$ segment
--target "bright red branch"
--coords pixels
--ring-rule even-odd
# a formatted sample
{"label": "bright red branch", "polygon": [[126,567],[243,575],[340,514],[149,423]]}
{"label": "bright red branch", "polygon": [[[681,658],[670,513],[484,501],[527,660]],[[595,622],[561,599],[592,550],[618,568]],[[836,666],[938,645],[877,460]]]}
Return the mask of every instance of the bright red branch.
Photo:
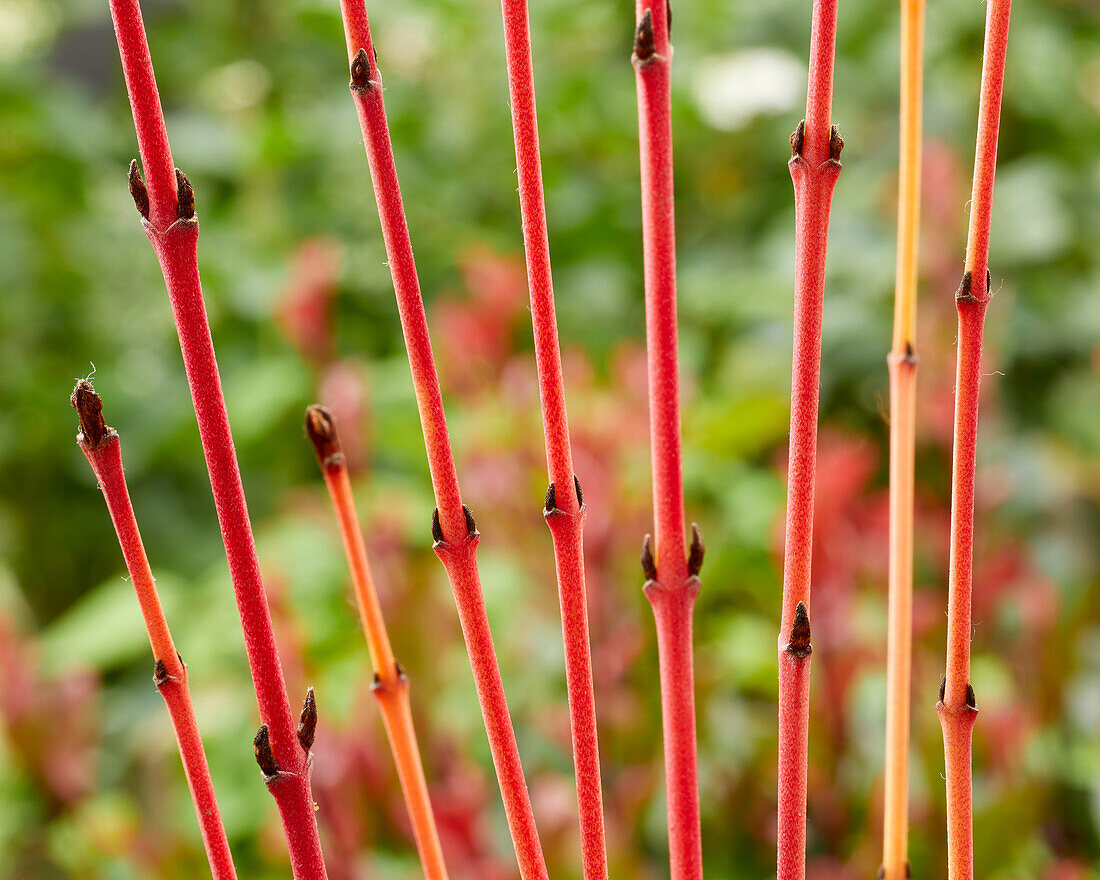
{"label": "bright red branch", "polygon": [[110,8],[136,130],[149,202],[148,219],[157,230],[165,230],[177,220],[177,180],[140,8],[138,0],[111,0]]}
{"label": "bright red branch", "polygon": [[583,873],[586,880],[605,880],[607,873],[601,781],[588,623],[583,552],[583,530],[586,511],[580,493],[580,484],[574,474],[557,329],[540,156],[527,0],[503,0],[502,9],[523,231],[550,486],[544,511],[554,544],[563,635],[580,827]]}
{"label": "bright red branch", "polygon": [[[977,279],[975,295],[982,296],[980,280],[987,275],[993,194],[1011,6],[1011,0],[991,0],[987,5],[987,15],[972,192],[965,268]],[[984,296],[988,299],[990,292],[986,289]]]}
{"label": "bright red branch", "polygon": [[564,490],[557,506],[566,513],[577,513],[578,505],[574,494],[566,491],[574,476],[557,329],[541,166],[527,0],[502,0],[511,110],[519,186],[519,193],[538,373],[543,415],[546,452],[550,481]]}
{"label": "bright red branch", "polygon": [[809,617],[821,349],[821,336],[828,229],[833,189],[840,172],[839,155],[844,144],[831,121],[832,86],[837,20],[837,0],[814,0],[812,21],[806,117],[791,138],[792,154],[789,166],[794,186],[796,214],[796,248],[791,420],[784,560],[783,603],[780,639],[779,713],[778,880],[805,880],[806,792],[811,654]]}
{"label": "bright red branch", "polygon": [[702,877],[702,863],[693,670],[692,623],[694,604],[699,588],[698,574],[704,548],[696,528],[689,560],[685,553],[685,528],[680,419],[671,94],[670,12],[667,3],[637,0],[637,21],[632,62],[635,67],[638,105],[650,432],[653,487],[655,548],[647,535],[643,557],[645,592],[653,608],[658,641],[671,874],[673,880],[697,880]]}
{"label": "bright red branch", "polygon": [[76,440],[91,465],[108,508],[134,589],[138,598],[156,663],[154,681],[166,704],[170,716],[212,874],[213,880],[235,880],[236,872],[223,825],[188,686],[186,667],[176,650],[162,608],[130,499],[123,469],[119,435],[103,421],[101,400],[87,379],[77,383],[71,402],[80,415],[81,430]]}
{"label": "bright red branch", "polygon": [[1007,47],[1011,0],[989,0],[988,4],[967,251],[963,280],[955,296],[958,313],[958,340],[953,458],[946,671],[938,710],[944,737],[947,802],[949,880],[972,880],[974,875],[971,746],[977,706],[970,680],[970,645],[972,634],[972,590],[976,455],[982,344],[985,315],[990,298],[988,262],[993,190]]}
{"label": "bright red branch", "polygon": [[484,604],[476,558],[479,536],[471,512],[462,504],[424,308],[402,201],[385,111],[383,89],[363,0],[341,0],[351,76],[350,86],[359,117],[414,384],[437,505],[433,529],[436,553],[444,563],[456,602],[504,806],[523,880],[548,877],[527,789]]}
{"label": "bright red branch", "polygon": [[[144,227],[160,263],[171,302],[245,640],[245,646],[260,713],[279,775],[266,774],[268,787],[276,799],[285,832],[295,878],[314,880],[326,877],[310,786],[311,757],[298,741],[269,612],[204,303],[197,263],[198,222],[195,216],[194,194],[188,179],[173,167],[137,0],[110,0],[143,164],[150,179],[145,183],[133,165],[130,174],[131,191],[144,218]],[[170,188],[167,178],[170,169],[176,185]]]}

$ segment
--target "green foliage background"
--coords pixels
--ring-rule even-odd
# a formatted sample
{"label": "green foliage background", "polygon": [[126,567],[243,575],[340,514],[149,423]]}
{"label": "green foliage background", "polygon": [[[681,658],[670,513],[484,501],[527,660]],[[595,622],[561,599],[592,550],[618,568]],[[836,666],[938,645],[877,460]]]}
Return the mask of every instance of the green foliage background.
{"label": "green foliage background", "polygon": [[[95,481],[73,442],[72,381],[90,371],[120,434],[134,503],[193,690],[240,876],[261,880],[289,875],[274,811],[250,756],[255,707],[167,297],[125,186],[126,167],[136,148],[105,1],[0,0],[0,730],[0,878],[169,878],[202,876],[204,860],[135,604]],[[449,590],[429,546],[430,484],[347,74],[336,0],[148,2],[144,9],[176,161],[194,181],[201,221],[200,263],[243,473],[293,687],[315,684],[325,725],[317,750],[322,823],[335,877],[412,878],[418,870],[377,717],[340,549],[300,418],[305,405],[335,386],[362,403],[363,461],[356,484],[398,655],[410,671],[427,764],[456,877],[512,876],[507,836]],[[1012,24],[994,219],[993,282],[981,429],[974,683],[981,708],[976,735],[976,839],[979,873],[986,878],[1079,878],[1100,867],[1100,648],[1097,534],[1100,527],[1100,159],[1100,19],[1089,0],[1017,1]],[[696,623],[704,842],[708,878],[767,877],[774,869],[775,661],[789,377],[793,234],[787,138],[801,114],[810,4],[700,0],[676,5],[674,109],[687,514],[700,523],[709,547]],[[514,278],[522,256],[499,8],[490,0],[408,0],[370,5],[411,231],[437,347],[465,496],[479,518],[487,602],[553,877],[579,876],[560,639],[550,543],[540,513],[545,475],[523,285],[499,283],[507,308],[486,305],[482,265]],[[648,513],[636,114],[631,66],[632,3],[531,0],[541,136],[567,391],[587,498],[600,723],[614,877],[657,878],[667,873],[655,645],[636,560]],[[886,352],[890,343],[897,143],[898,10],[890,3],[842,0],[834,114],[847,143],[833,213],[824,337],[810,817],[811,878],[870,878],[878,865],[884,713]],[[942,755],[933,705],[942,666],[955,291],[963,252],[985,5],[933,0],[928,7],[913,758],[913,869],[917,878],[944,874]],[[319,236],[335,254],[332,353],[305,355],[278,309],[296,291],[295,254]]]}

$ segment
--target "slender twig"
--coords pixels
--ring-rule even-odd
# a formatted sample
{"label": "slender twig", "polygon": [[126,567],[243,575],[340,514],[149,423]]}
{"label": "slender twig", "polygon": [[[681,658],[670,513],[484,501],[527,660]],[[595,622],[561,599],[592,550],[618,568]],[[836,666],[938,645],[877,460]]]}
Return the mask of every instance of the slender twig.
{"label": "slender twig", "polygon": [[831,120],[832,87],[837,18],[837,0],[814,0],[812,19],[806,116],[791,137],[792,157],[788,164],[794,185],[796,216],[796,250],[790,444],[784,560],[782,621],[779,642],[779,703],[778,880],[802,880],[805,876],[807,764],[808,754],[809,690],[812,650],[809,612],[820,371],[822,314],[829,217],[833,190],[841,169],[839,158],[843,142]]}
{"label": "slender twig", "polygon": [[583,540],[586,509],[573,465],[556,320],[540,155],[528,8],[527,0],[502,0],[507,66],[525,251],[549,480],[544,513],[554,545],[566,667],[566,676],[577,792],[583,875],[586,880],[605,880],[607,873],[601,780],[586,597]]}
{"label": "slender twig", "polygon": [[883,880],[908,880],[908,771],[910,730],[914,496],[917,354],[915,340],[919,239],[924,0],[901,0],[901,57],[898,236],[893,344],[888,359],[890,378],[890,475],[889,598],[884,830],[883,835]]}
{"label": "slender twig", "polygon": [[476,558],[479,536],[472,513],[462,502],[440,389],[386,120],[382,84],[363,0],[341,0],[351,77],[350,86],[360,122],[416,395],[437,507],[433,519],[434,549],[445,566],[456,602],[504,806],[522,878],[546,878],[547,873],[487,617]]}
{"label": "slender twig", "polygon": [[643,549],[644,588],[653,610],[657,634],[661,694],[671,876],[675,880],[695,880],[702,877],[702,862],[695,711],[692,633],[694,603],[701,584],[698,577],[703,557],[702,538],[694,525],[691,548],[685,555],[685,524],[682,470],[676,295],[675,231],[671,113],[671,12],[667,2],[637,0],[633,63],[635,69],[638,104],[650,432],[654,514],[654,541],[647,534]]}
{"label": "slender twig", "polygon": [[236,599],[244,633],[246,650],[263,726],[257,738],[268,744],[256,754],[271,758],[264,768],[265,782],[275,798],[282,819],[295,878],[314,880],[326,877],[310,786],[312,755],[300,745],[280,663],[220,380],[197,267],[198,226],[193,190],[185,174],[174,168],[138,0],[109,0],[146,179],[139,174],[136,161],[130,165],[130,187],[146,233],[158,258],[170,297]]}
{"label": "slender twig", "polygon": [[76,441],[89,461],[107,505],[141,610],[154,656],[154,682],[168,709],[211,871],[214,880],[234,880],[237,876],[220,813],[188,686],[187,669],[176,649],[163,611],[132,506],[122,466],[120,441],[117,432],[105,423],[102,413],[102,401],[89,381],[81,380],[76,385],[70,401],[79,414],[81,430]]}
{"label": "slender twig", "polygon": [[988,0],[968,239],[963,279],[957,291],[958,336],[952,482],[946,671],[937,708],[943,733],[945,751],[949,880],[971,880],[974,874],[971,745],[977,706],[970,680],[970,658],[976,450],[982,340],[986,310],[991,297],[988,266],[990,226],[1011,0]]}
{"label": "slender twig", "polygon": [[343,453],[332,412],[321,406],[313,405],[306,410],[305,428],[314,448],[337,518],[351,575],[357,604],[374,672],[373,694],[378,701],[410,818],[422,866],[427,880],[446,880],[447,874],[427,787],[411,712],[409,679],[395,659],[372,576],[366,547],[353,497],[347,461]]}

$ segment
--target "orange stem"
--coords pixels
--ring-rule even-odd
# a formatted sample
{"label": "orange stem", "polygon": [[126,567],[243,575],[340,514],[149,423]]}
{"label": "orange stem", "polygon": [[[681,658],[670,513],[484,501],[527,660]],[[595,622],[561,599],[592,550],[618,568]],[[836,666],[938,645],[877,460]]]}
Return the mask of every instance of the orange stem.
{"label": "orange stem", "polygon": [[906,880],[908,873],[908,772],[910,729],[914,500],[917,353],[915,344],[920,202],[924,0],[903,0],[901,7],[901,60],[898,236],[893,347],[888,358],[890,377],[890,503],[886,745],[883,850],[883,880]]}
{"label": "orange stem", "polygon": [[156,663],[154,681],[168,709],[211,870],[213,880],[236,880],[236,873],[219,809],[189,690],[186,667],[176,649],[161,605],[129,495],[123,468],[118,433],[104,423],[102,412],[102,402],[89,381],[80,380],[70,400],[80,415],[81,430],[77,442],[92,468],[107,505],[141,610]]}
{"label": "orange stem", "polygon": [[363,0],[340,0],[351,73],[350,86],[361,127],[415,390],[437,507],[433,517],[433,548],[444,566],[452,588],[512,840],[523,880],[545,880],[547,872],[489,625],[476,556],[480,536],[473,515],[462,502],[419,282],[400,190],[384,104],[382,81]]}
{"label": "orange stem", "polygon": [[427,880],[446,880],[447,874],[430,800],[411,712],[408,678],[394,656],[371,573],[367,551],[354,501],[349,473],[331,412],[318,404],[307,408],[306,430],[314,446],[326,485],[335,510],[351,575],[357,604],[375,676],[372,691],[378,701],[411,822],[422,866]]}

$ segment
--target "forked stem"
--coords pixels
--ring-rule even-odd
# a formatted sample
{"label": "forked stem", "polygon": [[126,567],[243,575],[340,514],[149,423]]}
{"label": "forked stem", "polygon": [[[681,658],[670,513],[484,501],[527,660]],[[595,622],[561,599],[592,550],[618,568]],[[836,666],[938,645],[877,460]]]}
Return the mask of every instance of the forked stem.
{"label": "forked stem", "polygon": [[154,682],[168,708],[213,880],[234,880],[237,876],[220,813],[189,690],[186,667],[176,649],[162,608],[130,499],[123,469],[119,436],[115,430],[106,425],[102,413],[102,401],[88,380],[80,380],[75,388],[70,401],[79,414],[81,429],[76,441],[88,460],[106,502],[133,586],[136,592],[154,656]]}
{"label": "forked stem", "polygon": [[833,191],[841,169],[839,157],[844,144],[831,120],[832,87],[837,21],[837,0],[814,0],[812,18],[806,115],[791,138],[792,157],[788,163],[794,186],[796,215],[796,248],[791,420],[785,536],[782,620],[779,641],[779,734],[777,870],[779,880],[805,880],[809,689],[812,650],[810,639],[810,598],[823,301],[829,218]]}
{"label": "forked stem", "polygon": [[412,825],[420,859],[427,880],[446,880],[447,875],[412,718],[408,677],[395,659],[372,576],[366,547],[354,501],[347,461],[343,453],[333,415],[324,406],[312,405],[306,411],[305,428],[314,448],[336,515],[351,575],[356,601],[374,672],[372,692],[377,699]]}
{"label": "forked stem", "polygon": [[654,512],[654,540],[646,536],[643,551],[644,591],[653,608],[658,644],[671,875],[674,880],[699,880],[702,876],[702,854],[699,805],[692,634],[694,603],[700,587],[698,576],[704,548],[697,528],[693,527],[692,549],[685,554],[685,524],[682,464],[676,290],[675,229],[671,111],[671,12],[666,0],[637,0],[633,60],[638,99],[649,413]]}
{"label": "forked stem", "polygon": [[445,567],[454,594],[513,844],[523,880],[548,877],[532,810],[487,617],[476,558],[479,535],[471,511],[462,503],[431,344],[386,120],[382,84],[363,0],[340,0],[351,73],[350,87],[360,122],[416,395],[437,506],[433,520],[434,549]]}
{"label": "forked stem", "polygon": [[197,263],[198,223],[192,184],[173,164],[138,0],[109,0],[146,177],[144,181],[135,162],[130,167],[130,189],[159,262],[170,297],[242,627],[248,660],[262,722],[261,735],[271,759],[264,771],[265,782],[276,800],[286,837],[294,876],[300,880],[326,878],[310,784],[312,757],[300,744],[286,689],[262,579],[204,303]]}
{"label": "forked stem", "polygon": [[583,531],[586,513],[579,481],[573,468],[556,318],[539,144],[528,8],[527,0],[502,0],[508,79],[519,186],[520,203],[547,462],[550,484],[543,511],[552,536],[556,563],[580,828],[582,869],[585,880],[607,880],[607,869],[601,779],[589,633],[583,550]]}
{"label": "forked stem", "polygon": [[886,748],[882,880],[908,880],[908,773],[910,726],[914,499],[917,353],[915,339],[920,211],[924,0],[901,0],[901,58],[898,233],[893,344],[888,360],[890,379],[890,496]]}
{"label": "forked stem", "polygon": [[973,854],[973,810],[971,757],[973,725],[978,708],[970,682],[970,660],[976,452],[982,340],[986,310],[991,296],[988,265],[990,226],[1011,0],[988,0],[967,250],[963,279],[956,293],[958,336],[952,482],[946,672],[937,709],[944,737],[946,779],[949,880],[972,880],[974,875]]}

